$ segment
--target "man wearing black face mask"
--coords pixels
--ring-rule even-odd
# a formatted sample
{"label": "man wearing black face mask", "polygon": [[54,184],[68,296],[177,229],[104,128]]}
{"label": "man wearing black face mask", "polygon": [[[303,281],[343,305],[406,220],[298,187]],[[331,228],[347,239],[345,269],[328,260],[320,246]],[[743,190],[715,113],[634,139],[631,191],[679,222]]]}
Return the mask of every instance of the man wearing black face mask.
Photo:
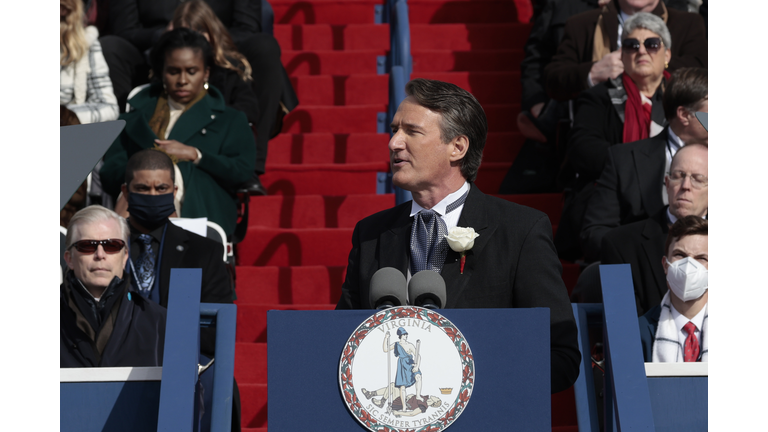
{"label": "man wearing black face mask", "polygon": [[[167,308],[171,268],[202,268],[201,302],[216,303],[232,303],[232,292],[227,271],[222,258],[224,252],[221,244],[178,227],[169,221],[168,217],[175,216],[174,197],[176,193],[173,162],[165,153],[149,148],[134,154],[129,160],[126,167],[125,182],[122,186],[122,192],[128,203],[130,234],[130,258],[127,265],[130,270],[132,285],[145,297]],[[214,334],[206,328],[201,333],[201,352],[211,358],[214,350]]]}

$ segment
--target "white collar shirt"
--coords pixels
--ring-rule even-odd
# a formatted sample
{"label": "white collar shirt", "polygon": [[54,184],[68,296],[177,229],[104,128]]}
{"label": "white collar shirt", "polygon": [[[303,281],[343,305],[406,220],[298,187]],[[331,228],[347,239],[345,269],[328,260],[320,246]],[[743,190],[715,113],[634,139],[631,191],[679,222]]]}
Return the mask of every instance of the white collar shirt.
{"label": "white collar shirt", "polygon": [[706,312],[707,308],[705,307],[695,316],[690,320],[675,309],[674,304],[671,304],[671,311],[673,320],[674,320],[678,335],[678,340],[681,347],[685,348],[685,341],[689,335],[682,329],[689,321],[693,323],[696,327],[694,334],[699,342],[700,350],[702,342],[701,335],[701,330]]}

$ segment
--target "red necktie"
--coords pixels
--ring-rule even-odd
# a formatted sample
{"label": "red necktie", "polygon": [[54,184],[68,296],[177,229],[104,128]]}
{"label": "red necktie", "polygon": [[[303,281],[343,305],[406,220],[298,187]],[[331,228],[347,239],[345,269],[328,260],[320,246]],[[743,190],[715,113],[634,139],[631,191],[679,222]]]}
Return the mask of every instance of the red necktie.
{"label": "red necktie", "polygon": [[688,335],[685,341],[684,348],[684,362],[696,362],[699,356],[700,348],[698,339],[695,335],[696,326],[690,321],[682,328]]}

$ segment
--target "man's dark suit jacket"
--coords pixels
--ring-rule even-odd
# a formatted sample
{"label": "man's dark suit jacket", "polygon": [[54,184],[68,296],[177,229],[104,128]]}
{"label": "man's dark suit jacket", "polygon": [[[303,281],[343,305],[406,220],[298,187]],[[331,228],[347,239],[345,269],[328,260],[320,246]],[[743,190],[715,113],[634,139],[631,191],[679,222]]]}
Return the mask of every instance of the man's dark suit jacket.
{"label": "man's dark suit jacket", "polygon": [[620,144],[609,147],[605,167],[596,184],[595,190],[589,201],[584,217],[581,240],[586,260],[591,261],[599,259],[603,237],[612,229],[623,225],[642,220],[661,211],[664,207],[662,192],[666,162],[666,149],[668,136],[668,127],[656,136],[636,142]]}
{"label": "man's dark suit jacket", "polygon": [[639,322],[642,350],[643,348],[644,362],[652,362],[652,351],[661,311],[661,305],[657,305],[639,318]]}
{"label": "man's dark suit jacket", "polygon": [[[188,231],[168,222],[164,241],[159,283],[160,305],[167,308],[168,303],[171,268],[202,268],[201,302],[210,303],[232,303],[233,296],[229,277],[223,259],[224,250],[222,244]],[[215,342],[215,329],[201,329],[201,351],[209,357],[213,357]]]}
{"label": "man's dark suit jacket", "polygon": [[601,264],[614,264],[629,263],[631,267],[638,317],[661,303],[661,300],[668,290],[665,274],[663,270],[662,261],[667,234],[669,229],[667,223],[666,207],[652,218],[615,228],[605,235],[602,246]]}
{"label": "man's dark suit jacket", "polygon": [[[593,63],[592,59],[594,42],[594,34],[598,19],[602,14],[610,44],[610,51],[615,51],[618,46],[618,7],[615,0],[601,9],[584,12],[574,16],[566,22],[563,38],[551,62],[544,68],[544,80],[547,93],[551,98],[562,101],[573,99],[583,90],[587,88],[587,78]],[[708,67],[708,46],[704,21],[700,15],[668,8],[660,1],[652,13],[661,17],[666,8],[668,16],[666,23],[671,35],[672,55],[669,65],[670,72],[683,67]]]}
{"label": "man's dark suit jacket", "polygon": [[[577,378],[580,355],[577,345],[577,331],[567,292],[561,277],[562,269],[552,241],[552,230],[548,217],[539,211],[485,195],[472,184],[457,226],[474,228],[479,235],[472,249],[467,253],[464,273],[460,274],[459,254],[450,249],[442,271],[447,293],[446,308],[465,308],[548,307],[550,311],[552,393],[569,388]],[[359,221],[354,230],[346,277],[337,309],[372,309],[369,297],[370,279],[379,268],[394,267],[406,275],[409,264],[409,249],[412,221],[410,215],[411,201],[378,213]]]}

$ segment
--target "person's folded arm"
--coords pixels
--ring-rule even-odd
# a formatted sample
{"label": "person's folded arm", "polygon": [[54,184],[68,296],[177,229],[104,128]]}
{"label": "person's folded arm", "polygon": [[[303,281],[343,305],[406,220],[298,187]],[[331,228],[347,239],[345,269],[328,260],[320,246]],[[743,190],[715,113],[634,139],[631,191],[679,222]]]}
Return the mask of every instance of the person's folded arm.
{"label": "person's folded arm", "polygon": [[196,166],[209,174],[225,189],[234,189],[249,179],[253,174],[255,168],[256,150],[255,140],[245,114],[238,111],[235,116],[229,124],[225,126],[226,133],[219,153],[206,152],[201,150],[202,157]]}

